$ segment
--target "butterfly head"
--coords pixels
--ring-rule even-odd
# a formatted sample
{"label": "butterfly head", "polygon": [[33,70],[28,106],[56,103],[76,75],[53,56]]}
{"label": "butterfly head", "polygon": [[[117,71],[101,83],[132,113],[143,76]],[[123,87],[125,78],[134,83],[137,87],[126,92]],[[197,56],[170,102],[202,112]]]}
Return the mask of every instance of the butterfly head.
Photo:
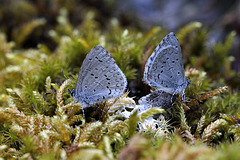
{"label": "butterfly head", "polygon": [[186,78],[187,83],[186,81],[188,87],[189,84],[191,84],[191,82],[190,78]]}
{"label": "butterfly head", "polygon": [[73,97],[75,97],[75,89],[71,89],[73,90],[68,90],[68,93]]}

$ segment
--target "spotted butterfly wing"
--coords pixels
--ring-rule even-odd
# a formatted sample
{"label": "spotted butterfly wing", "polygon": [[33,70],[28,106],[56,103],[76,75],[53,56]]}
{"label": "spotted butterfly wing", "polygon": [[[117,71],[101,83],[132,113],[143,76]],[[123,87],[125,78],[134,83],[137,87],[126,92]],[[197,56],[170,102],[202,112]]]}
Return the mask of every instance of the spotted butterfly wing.
{"label": "spotted butterfly wing", "polygon": [[151,93],[143,97],[139,100],[139,104],[143,105],[139,108],[140,112],[145,110],[149,108],[155,107],[159,107],[165,109],[169,108],[176,99],[176,95],[173,95],[162,90],[156,90]]}
{"label": "spotted butterfly wing", "polygon": [[166,36],[164,38],[156,48],[152,54],[149,58],[145,66],[144,76],[143,81],[152,87],[153,87],[164,90],[165,92],[172,93],[183,93],[184,89],[186,88],[188,84],[188,80],[185,78],[183,65],[182,56],[180,45],[175,35],[171,32]]}
{"label": "spotted butterfly wing", "polygon": [[115,98],[121,95],[124,91],[127,85],[127,81],[125,76],[121,70],[117,65],[114,60],[111,56],[102,46],[98,45],[91,50],[87,55],[83,62],[77,81],[75,92],[73,95],[76,100],[81,103],[82,107],[95,104],[101,101],[103,101],[111,98]]}

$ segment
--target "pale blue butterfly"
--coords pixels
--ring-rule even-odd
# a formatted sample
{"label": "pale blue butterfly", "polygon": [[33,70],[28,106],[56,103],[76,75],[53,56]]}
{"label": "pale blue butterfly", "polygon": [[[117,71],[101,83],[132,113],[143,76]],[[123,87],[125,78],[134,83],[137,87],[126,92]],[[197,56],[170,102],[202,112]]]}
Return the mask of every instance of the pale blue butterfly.
{"label": "pale blue butterfly", "polygon": [[157,89],[157,90],[146,96],[141,98],[139,101],[139,103],[147,108],[152,107],[157,107],[155,106],[166,108],[164,107],[169,106],[176,97],[175,94],[179,93],[184,95],[184,91],[190,82],[185,78],[184,69],[182,58],[182,54],[181,50],[180,45],[177,38],[173,32],[172,32],[163,38],[163,39],[146,62],[144,74],[143,81],[150,86]]}
{"label": "pale blue butterfly", "polygon": [[106,51],[102,46],[98,45],[92,49],[87,55],[83,62],[77,81],[76,88],[70,91],[69,92],[75,100],[75,102],[79,102],[82,108],[90,106],[95,104],[99,102],[118,97],[123,94],[123,93],[126,88],[127,84],[127,80],[124,74],[115,62],[115,61],[107,51]]}

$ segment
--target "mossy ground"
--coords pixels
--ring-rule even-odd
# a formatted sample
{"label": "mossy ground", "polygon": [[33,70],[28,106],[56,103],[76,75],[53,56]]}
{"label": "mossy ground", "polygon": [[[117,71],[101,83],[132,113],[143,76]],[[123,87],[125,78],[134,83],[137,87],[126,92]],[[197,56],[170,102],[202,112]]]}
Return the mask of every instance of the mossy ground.
{"label": "mossy ground", "polygon": [[[116,19],[112,19],[107,23],[108,29],[101,28],[96,16],[96,12],[92,10],[84,10],[84,17],[80,24],[76,26],[71,23],[66,9],[61,9],[56,18],[56,25],[47,33],[51,38],[45,43],[37,42],[37,48],[29,48],[25,46],[29,40],[38,37],[48,25],[47,21],[41,18],[28,21],[28,17],[21,15],[26,21],[12,31],[12,41],[7,40],[5,31],[0,33],[0,124],[0,158],[5,159],[186,159],[240,159],[240,112],[239,73],[230,68],[234,58],[230,56],[231,47],[235,34],[234,30],[227,36],[225,41],[209,47],[207,37],[208,29],[199,22],[194,22],[182,27],[176,34],[179,40],[183,53],[186,77],[190,79],[191,83],[186,90],[185,98],[179,97],[174,105],[170,107],[170,118],[161,116],[158,120],[142,122],[155,114],[165,112],[159,108],[152,108],[141,114],[133,112],[130,116],[129,112],[137,106],[137,99],[149,93],[149,87],[142,83],[142,74],[146,60],[168,31],[158,26],[146,31],[131,27],[125,28],[120,25]],[[82,61],[91,48],[99,44],[105,47],[111,54],[128,79],[128,90],[122,96],[85,109],[85,118],[83,118],[82,110],[79,104],[73,104],[73,98],[69,96],[67,90],[72,89],[75,85]],[[29,14],[35,14],[37,8],[22,0],[20,8]],[[61,72],[62,70],[70,79],[66,80]],[[52,43],[56,46],[54,51],[51,47]],[[15,17],[18,13],[12,13]]]}

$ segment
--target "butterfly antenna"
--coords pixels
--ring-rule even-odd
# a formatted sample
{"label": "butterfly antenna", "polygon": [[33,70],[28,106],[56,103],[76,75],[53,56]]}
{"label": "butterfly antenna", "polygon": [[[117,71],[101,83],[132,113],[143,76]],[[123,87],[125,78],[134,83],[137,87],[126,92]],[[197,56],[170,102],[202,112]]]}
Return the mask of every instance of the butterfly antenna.
{"label": "butterfly antenna", "polygon": [[[63,70],[61,71],[62,75],[66,78],[64,79],[70,79],[64,74]],[[46,95],[50,94],[54,94],[52,93],[45,93]],[[71,85],[73,86],[72,83]],[[56,93],[55,91],[54,93]],[[71,83],[71,82],[70,81],[70,83]]]}
{"label": "butterfly antenna", "polygon": [[70,79],[64,74],[63,70],[61,71],[62,75],[66,78],[64,79]]}
{"label": "butterfly antenna", "polygon": [[85,113],[83,108],[82,105],[81,106],[83,117],[85,120]]}
{"label": "butterfly antenna", "polygon": [[56,93],[55,91],[51,93],[49,92],[45,93],[45,95],[50,95]]}
{"label": "butterfly antenna", "polygon": [[[66,78],[64,79],[70,79],[64,74],[63,70],[61,71],[62,75]],[[74,88],[71,82],[70,80],[71,87],[72,86]]]}
{"label": "butterfly antenna", "polygon": [[[53,94],[57,92],[50,93],[48,92],[44,94],[46,95]],[[63,71],[61,71],[61,72],[66,79],[68,79],[65,75]]]}

